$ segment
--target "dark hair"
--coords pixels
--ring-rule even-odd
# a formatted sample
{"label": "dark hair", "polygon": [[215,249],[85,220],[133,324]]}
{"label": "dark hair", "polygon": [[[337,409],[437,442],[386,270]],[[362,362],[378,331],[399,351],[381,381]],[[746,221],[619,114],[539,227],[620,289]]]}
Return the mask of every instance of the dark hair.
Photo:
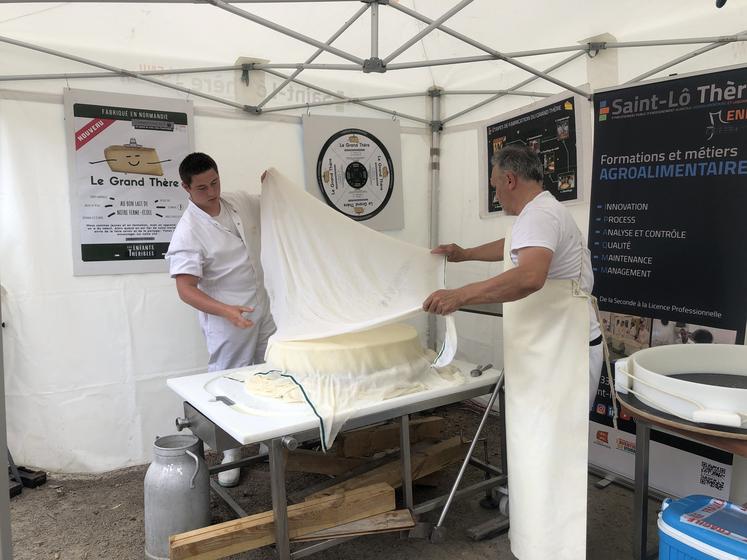
{"label": "dark hair", "polygon": [[491,164],[498,167],[504,171],[509,171],[526,180],[532,180],[543,184],[543,167],[537,155],[530,147],[516,144],[511,144],[504,147],[493,155],[491,159]]}
{"label": "dark hair", "polygon": [[195,152],[190,154],[184,158],[179,167],[179,174],[183,182],[187,185],[191,185],[192,178],[196,175],[212,169],[218,172],[218,168],[216,162],[207,154],[199,152]]}

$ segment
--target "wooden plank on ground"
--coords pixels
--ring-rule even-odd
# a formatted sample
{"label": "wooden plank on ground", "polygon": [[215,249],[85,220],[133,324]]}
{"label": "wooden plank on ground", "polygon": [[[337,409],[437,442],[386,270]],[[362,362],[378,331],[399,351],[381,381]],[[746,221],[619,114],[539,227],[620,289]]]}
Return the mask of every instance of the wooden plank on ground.
{"label": "wooden plank on ground", "polygon": [[286,452],[286,470],[290,472],[299,472],[323,474],[333,476],[339,476],[356,468],[367,462],[367,459],[359,458],[337,456],[333,454],[300,449]]}
{"label": "wooden plank on ground", "polygon": [[[275,543],[275,531],[273,510],[171,536],[170,541],[170,560],[212,560]],[[289,538],[295,538],[310,533],[369,517],[395,509],[394,488],[385,484],[374,484],[348,492],[327,496],[293,505],[288,507],[288,516]]]}
{"label": "wooden plank on ground", "polygon": [[[338,453],[345,457],[362,457],[372,455],[376,452],[399,447],[400,443],[400,422],[394,422],[368,428],[364,428],[343,433],[338,436]],[[438,439],[442,437],[445,423],[443,417],[433,416],[415,418],[410,421],[410,434],[411,444],[430,439]]]}
{"label": "wooden plank on ground", "polygon": [[435,488],[440,486],[442,482],[442,471],[438,471],[430,474],[417,479],[413,479],[413,484],[417,486]]}
{"label": "wooden plank on ground", "polygon": [[294,539],[294,542],[302,542],[318,540],[324,540],[332,538],[347,537],[398,531],[409,529],[415,526],[415,520],[410,510],[404,509],[387,512],[363,519],[301,536],[301,537]]}
{"label": "wooden plank on ground", "polygon": [[[438,471],[450,464],[464,458],[469,445],[464,443],[459,435],[447,440],[412,451],[411,460],[413,479],[417,479]],[[347,480],[310,495],[305,500],[314,499],[339,492],[348,492],[354,489],[377,483],[385,483],[395,488],[401,486],[401,462],[397,459],[356,477]]]}

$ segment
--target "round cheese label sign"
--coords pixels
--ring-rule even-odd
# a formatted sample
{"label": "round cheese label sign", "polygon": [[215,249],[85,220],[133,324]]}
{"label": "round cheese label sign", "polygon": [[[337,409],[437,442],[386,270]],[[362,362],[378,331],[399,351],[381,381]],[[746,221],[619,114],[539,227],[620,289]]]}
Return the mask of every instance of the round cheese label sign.
{"label": "round cheese label sign", "polygon": [[394,186],[394,176],[392,160],[385,146],[372,134],[360,129],[349,128],[337,132],[326,141],[317,160],[316,171],[317,183],[324,198],[328,204],[340,212],[356,220],[367,220],[378,214],[387,204],[392,194]]}

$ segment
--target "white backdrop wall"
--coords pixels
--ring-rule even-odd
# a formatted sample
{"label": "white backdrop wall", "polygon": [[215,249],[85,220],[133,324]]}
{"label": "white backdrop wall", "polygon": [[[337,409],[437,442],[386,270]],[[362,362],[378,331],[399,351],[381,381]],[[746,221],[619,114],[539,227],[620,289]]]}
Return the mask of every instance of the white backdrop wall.
{"label": "white backdrop wall", "polygon": [[[3,224],[0,254],[3,309],[8,442],[18,463],[64,472],[98,472],[149,461],[153,437],[173,431],[173,419],[181,413],[181,402],[165,385],[166,378],[204,371],[208,357],[194,311],[179,300],[172,280],[165,273],[82,277],[72,276],[70,205],[61,95],[27,95],[4,91],[0,97],[0,215]],[[300,123],[257,120],[223,108],[201,111],[198,105],[195,120],[196,149],[212,153],[219,165],[224,189],[259,192],[259,176],[266,167],[275,166],[299,183],[304,180]],[[391,235],[421,245],[427,245],[428,135],[404,134],[402,140],[406,228]]]}

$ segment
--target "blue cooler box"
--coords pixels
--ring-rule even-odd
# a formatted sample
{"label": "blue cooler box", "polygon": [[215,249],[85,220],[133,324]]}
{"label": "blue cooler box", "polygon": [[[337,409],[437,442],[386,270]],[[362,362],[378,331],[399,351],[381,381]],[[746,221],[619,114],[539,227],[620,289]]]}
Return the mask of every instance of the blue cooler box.
{"label": "blue cooler box", "polygon": [[660,541],[659,560],[747,560],[747,509],[724,500],[700,495],[694,495],[674,501],[667,498],[663,504],[663,511],[659,514],[658,523]]}

